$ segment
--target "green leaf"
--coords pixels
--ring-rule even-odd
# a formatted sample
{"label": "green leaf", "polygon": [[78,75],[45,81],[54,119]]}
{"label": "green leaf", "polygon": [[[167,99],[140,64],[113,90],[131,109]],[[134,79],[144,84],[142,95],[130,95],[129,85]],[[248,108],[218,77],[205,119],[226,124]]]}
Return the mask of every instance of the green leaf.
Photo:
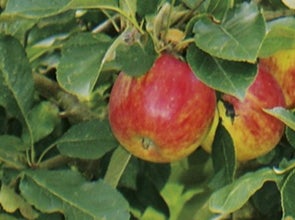
{"label": "green leaf", "polygon": [[183,0],[183,3],[188,7],[191,9],[195,9],[199,6],[205,1],[203,0]]}
{"label": "green leaf", "polygon": [[251,206],[253,202],[253,204],[255,208],[259,213],[263,214],[263,219],[281,219],[281,198],[279,190],[277,184],[273,182],[266,182],[261,189],[256,192],[251,199]]}
{"label": "green leaf", "polygon": [[57,79],[60,85],[66,90],[78,96],[85,97],[89,97],[98,79],[102,66],[102,60],[108,48],[111,43],[111,39],[105,35],[101,34],[95,35],[88,33],[81,33],[76,35],[75,35],[67,41],[62,50],[62,57],[58,66],[57,71]]}
{"label": "green leaf", "polygon": [[93,9],[97,8],[106,9],[113,9],[118,8],[118,0],[71,0],[71,1],[67,8],[70,9],[88,8],[88,9],[92,8]]}
{"label": "green leaf", "polygon": [[31,0],[23,0],[21,5],[18,0],[9,0],[4,11],[4,15],[25,17],[28,18],[41,18],[50,16],[54,15],[73,9],[89,8],[112,9],[118,9],[118,0],[53,0],[49,1]]}
{"label": "green leaf", "polygon": [[286,219],[289,217],[290,219],[294,219],[295,217],[295,212],[294,208],[295,204],[295,199],[294,195],[295,191],[295,171],[293,170],[288,176],[284,182],[284,183],[281,189],[281,197],[283,212],[283,218],[281,219]]}
{"label": "green leaf", "polygon": [[13,136],[5,135],[1,135],[0,138],[0,144],[1,142],[0,149],[0,161],[4,162],[6,166],[12,167],[18,169],[22,169],[26,166],[24,164],[25,160],[25,156],[23,152],[27,149],[27,147],[22,141],[22,140],[17,137]]}
{"label": "green leaf", "polygon": [[49,1],[31,0],[22,0],[21,5],[18,0],[9,0],[6,6],[5,12],[3,13],[15,16],[19,16],[29,18],[38,18],[45,17],[56,14],[62,11],[65,7],[71,0],[53,0]]}
{"label": "green leaf", "polygon": [[106,153],[114,148],[118,146],[118,144],[116,140],[113,136],[107,121],[92,120],[94,121],[89,121],[80,123],[71,127],[56,143],[59,151],[63,155],[70,157],[85,159],[97,159],[101,157]]}
{"label": "green leaf", "polygon": [[229,11],[226,18],[219,24],[216,23],[208,17],[201,17],[195,24],[193,30],[195,34],[195,42],[198,47],[213,56],[229,60],[240,61],[245,61],[255,63],[256,61],[257,55],[265,35],[265,21],[256,4],[252,3],[244,3]]}
{"label": "green leaf", "polygon": [[134,76],[139,76],[145,74],[152,66],[154,62],[157,57],[157,55],[154,49],[154,45],[151,38],[147,35],[141,36],[140,39],[136,39],[136,36],[132,36],[132,29],[131,32],[125,32],[125,42],[121,42],[116,48],[116,54],[115,61],[122,71],[129,75]]}
{"label": "green leaf", "polygon": [[[34,219],[38,217],[38,213],[32,208],[30,204],[29,204],[19,195],[13,189],[9,187],[4,184],[2,184],[0,192],[0,203],[2,207],[5,211],[9,213],[13,213],[19,210],[22,215],[27,219]],[[1,216],[0,218],[1,220]]]}
{"label": "green leaf", "polygon": [[135,17],[137,9],[137,0],[119,0],[120,9],[126,13],[129,17]]}
{"label": "green leaf", "polygon": [[[123,173],[126,168],[131,157],[131,154],[121,147],[118,147],[114,152],[112,155],[111,160],[109,163],[104,179],[105,182],[109,185],[115,188],[117,185]],[[117,162],[120,161],[120,163]]]}
{"label": "green leaf", "polygon": [[222,0],[224,1],[216,0],[210,0],[209,4],[208,2],[207,12],[213,15],[215,20],[222,21],[222,20],[226,15],[228,11],[232,6],[233,2],[232,0]]}
{"label": "green leaf", "polygon": [[217,174],[213,180],[215,182],[210,184],[218,187],[216,188],[219,188],[232,182],[233,182],[237,166],[236,162],[234,146],[233,147],[233,142],[230,135],[224,127],[219,122],[215,136],[212,149],[212,154],[213,166]]}
{"label": "green leaf", "polygon": [[280,177],[276,175],[272,169],[268,168],[264,168],[253,172],[249,172],[241,177],[230,184],[214,192],[211,197],[209,202],[209,206],[212,211],[218,213],[231,213],[241,208],[250,198],[254,193],[262,187],[265,182],[270,181],[274,182],[278,181]]}
{"label": "green leaf", "polygon": [[59,114],[59,110],[57,106],[49,102],[44,101],[35,106],[29,113],[28,115],[28,119],[31,127],[32,127],[32,132],[34,143],[40,140],[50,134],[54,129],[60,120]]}
{"label": "green leaf", "polygon": [[32,73],[29,62],[26,56],[24,49],[20,43],[15,39],[9,36],[0,35],[0,100],[0,105],[4,106],[9,114],[14,116],[21,120],[24,124],[24,128],[27,129],[30,135],[30,139],[32,139],[32,133],[31,128],[28,121],[28,113],[32,105],[34,92],[34,83]]}
{"label": "green leaf", "polygon": [[292,17],[281,17],[283,18],[275,19],[275,20],[268,23],[267,22],[268,27],[268,31],[263,43],[259,52],[259,57],[266,57],[270,56],[276,52],[282,50],[288,49],[295,48],[295,19]]}
{"label": "green leaf", "polygon": [[251,84],[253,82],[257,72],[257,65],[250,64],[241,62],[233,62],[220,59],[211,56],[203,52],[193,45],[191,45],[187,51],[187,59],[188,63],[198,78],[205,83],[211,87],[226,94],[230,94],[242,100],[245,97],[246,91]]}
{"label": "green leaf", "polygon": [[159,191],[156,187],[154,183],[151,181],[154,181],[147,178],[144,178],[144,176],[139,176],[137,180],[137,188],[136,192],[139,202],[145,206],[146,208],[151,207],[167,217],[169,219],[170,212],[165,200],[163,198]]}
{"label": "green leaf", "polygon": [[286,134],[287,139],[291,145],[295,148],[295,131],[291,129],[288,127],[287,127],[285,132]]}
{"label": "green leaf", "polygon": [[274,107],[276,108],[268,109],[263,109],[265,112],[277,118],[283,122],[290,128],[295,131],[295,114],[290,110],[286,109],[282,107]]}
{"label": "green leaf", "polygon": [[206,191],[205,192],[197,194],[188,201],[182,209],[177,219],[186,219],[201,220],[218,219],[222,219],[222,215],[211,212],[209,208],[209,200],[211,193],[212,192]]}
{"label": "green leaf", "polygon": [[16,38],[21,42],[24,42],[27,31],[35,25],[36,21],[31,19],[19,18],[18,18],[11,16],[6,16],[5,14],[1,14],[0,17],[0,33],[5,33],[6,35],[10,35]]}
{"label": "green leaf", "polygon": [[0,219],[1,219],[5,220],[3,219],[8,220],[18,220],[20,219],[11,215],[5,214],[0,214]]}
{"label": "green leaf", "polygon": [[137,0],[137,6],[136,4],[137,9],[137,13],[142,17],[146,16],[146,15],[155,13],[157,9],[158,3],[159,5],[160,0]]}
{"label": "green leaf", "polygon": [[280,162],[278,167],[274,167],[273,169],[276,174],[283,174],[292,170],[295,168],[295,159],[288,160],[285,158],[283,158]]}
{"label": "green leaf", "polygon": [[33,171],[25,171],[22,179],[20,183],[20,190],[25,199],[41,211],[47,213],[60,212],[65,215],[65,219],[78,220],[108,219],[125,220],[129,219],[128,209],[128,205],[124,198],[114,189],[106,184],[102,181],[92,182],[88,182],[77,172],[69,170],[50,171],[42,170],[35,170]]}

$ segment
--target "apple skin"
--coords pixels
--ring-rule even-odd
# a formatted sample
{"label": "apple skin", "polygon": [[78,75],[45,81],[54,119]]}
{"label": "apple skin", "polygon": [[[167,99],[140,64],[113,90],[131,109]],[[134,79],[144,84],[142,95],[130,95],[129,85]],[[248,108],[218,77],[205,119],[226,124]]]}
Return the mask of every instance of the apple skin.
{"label": "apple skin", "polygon": [[265,58],[261,58],[259,61],[259,65],[263,68],[264,68],[272,74],[278,82],[282,89],[285,97],[287,108],[295,108],[295,49],[291,49],[287,50],[284,50],[276,52],[275,54],[269,57]]}
{"label": "apple skin", "polygon": [[216,100],[215,91],[204,84],[198,79],[186,63],[169,54],[162,54],[155,62],[152,67],[145,75],[135,78],[121,72],[115,82],[111,92],[109,104],[109,119],[112,131],[122,146],[135,156],[147,161],[163,163],[175,161],[184,158],[194,151],[200,144],[202,140],[207,133],[213,119],[216,106]]}
{"label": "apple skin", "polygon": [[[234,146],[237,160],[242,162],[257,158],[271,151],[279,142],[284,132],[284,123],[263,111],[263,109],[273,108],[278,106],[285,107],[285,100],[281,89],[277,82],[265,69],[259,68],[258,73],[254,81],[247,90],[244,100],[240,100],[233,96],[226,94],[221,97],[222,101],[218,101],[217,109],[223,125],[227,130],[231,136]],[[207,138],[203,141],[202,146],[207,152],[211,152],[213,140],[217,124],[214,123]],[[234,112],[229,116],[229,110],[224,103],[230,104],[233,108]]]}

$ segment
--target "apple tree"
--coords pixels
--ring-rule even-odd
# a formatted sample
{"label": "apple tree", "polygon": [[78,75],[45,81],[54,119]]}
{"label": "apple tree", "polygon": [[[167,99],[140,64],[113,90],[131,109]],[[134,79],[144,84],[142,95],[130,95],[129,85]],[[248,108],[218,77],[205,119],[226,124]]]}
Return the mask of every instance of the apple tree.
{"label": "apple tree", "polygon": [[[295,37],[295,3],[291,0],[72,0],[0,0],[0,219],[14,220],[19,219],[115,219],[170,220],[184,219],[295,219]],[[109,120],[109,106],[112,89],[121,71],[130,80],[144,79],[162,54],[169,54],[190,69],[194,76],[215,93],[216,99],[214,103],[215,117],[211,117],[206,137],[187,156],[176,158],[181,153],[174,150],[173,161],[157,163],[141,159],[128,152],[129,147],[122,143]],[[166,126],[164,131],[172,137],[183,136],[192,131],[184,126]],[[124,118],[127,111],[133,113],[140,126],[141,120],[136,113],[136,104],[133,109],[121,109],[120,116]],[[120,86],[127,89],[117,95],[118,101],[128,93],[130,84],[124,82]],[[270,82],[265,78],[253,89],[261,71],[267,72]],[[151,99],[155,97],[148,94],[148,85],[133,95],[144,92]],[[143,147],[156,143],[150,139],[142,139]],[[242,157],[240,151],[251,153],[250,157]],[[198,102],[207,104],[207,98]],[[162,84],[156,81],[160,90]],[[173,70],[168,72],[173,78]],[[201,117],[208,118],[203,112]]]}

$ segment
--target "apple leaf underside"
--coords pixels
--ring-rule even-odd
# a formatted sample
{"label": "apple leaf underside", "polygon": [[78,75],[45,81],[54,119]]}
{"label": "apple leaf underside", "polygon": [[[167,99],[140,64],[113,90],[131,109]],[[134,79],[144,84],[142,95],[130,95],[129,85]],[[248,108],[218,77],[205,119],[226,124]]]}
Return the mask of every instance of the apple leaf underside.
{"label": "apple leaf underside", "polygon": [[275,182],[279,180],[279,177],[275,174],[273,170],[269,168],[264,168],[254,172],[250,172],[244,175],[230,184],[218,190],[213,193],[210,199],[209,204],[210,209],[214,212],[221,213],[230,213],[235,211],[242,207],[249,199],[254,193],[262,187],[265,182],[270,181]]}

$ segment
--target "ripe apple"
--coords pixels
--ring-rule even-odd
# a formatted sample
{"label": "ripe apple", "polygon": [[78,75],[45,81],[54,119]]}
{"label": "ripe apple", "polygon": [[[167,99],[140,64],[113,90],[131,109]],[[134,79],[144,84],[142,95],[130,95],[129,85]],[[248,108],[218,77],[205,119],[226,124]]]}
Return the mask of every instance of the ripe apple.
{"label": "ripe apple", "polygon": [[[272,108],[278,106],[285,107],[285,100],[281,89],[276,80],[263,68],[259,68],[258,73],[254,81],[247,90],[244,100],[240,100],[233,96],[227,94],[223,95],[217,105],[219,116],[222,121],[223,126],[227,129],[232,138],[236,154],[237,161],[245,161],[256,158],[265,154],[272,150],[280,140],[284,131],[284,123],[264,112],[263,109]],[[214,125],[211,129],[208,136],[202,144],[202,146],[207,152],[211,152],[211,149],[214,135],[217,125]]]}
{"label": "ripe apple", "polygon": [[109,119],[112,130],[115,136],[121,144],[124,147],[132,154],[144,160],[155,162],[171,162],[182,158],[188,155],[198,147],[209,128],[213,118],[216,105],[215,91],[204,84],[198,79],[186,63],[169,54],[162,54],[155,62],[150,70],[142,76],[135,78],[121,72],[115,82],[110,96],[109,107]]}
{"label": "ripe apple", "polygon": [[272,74],[278,82],[282,89],[285,97],[287,108],[295,108],[295,49],[290,49],[288,50],[284,50],[277,52],[273,55],[269,57],[260,59],[259,63],[262,69],[263,68],[264,68]]}

